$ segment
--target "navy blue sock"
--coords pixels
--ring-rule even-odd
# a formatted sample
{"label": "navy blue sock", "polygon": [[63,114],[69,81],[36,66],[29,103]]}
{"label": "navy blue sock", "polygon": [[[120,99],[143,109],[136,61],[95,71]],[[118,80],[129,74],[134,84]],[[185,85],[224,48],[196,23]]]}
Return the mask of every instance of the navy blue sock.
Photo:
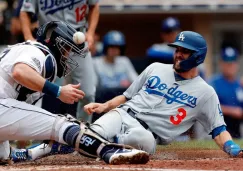
{"label": "navy blue sock", "polygon": [[75,147],[76,140],[78,135],[79,135],[80,130],[80,126],[78,125],[71,125],[73,126],[69,126],[65,131],[63,135],[63,138],[65,142],[69,145],[73,147]]}

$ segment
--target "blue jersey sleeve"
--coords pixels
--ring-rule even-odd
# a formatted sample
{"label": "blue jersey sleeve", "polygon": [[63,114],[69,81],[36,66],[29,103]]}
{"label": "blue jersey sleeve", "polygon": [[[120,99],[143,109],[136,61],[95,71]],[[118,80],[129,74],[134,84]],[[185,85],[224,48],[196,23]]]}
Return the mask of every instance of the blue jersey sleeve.
{"label": "blue jersey sleeve", "polygon": [[221,132],[226,131],[226,127],[227,126],[223,125],[218,127],[214,129],[213,129],[212,133],[211,131],[212,137],[213,139],[221,133]]}

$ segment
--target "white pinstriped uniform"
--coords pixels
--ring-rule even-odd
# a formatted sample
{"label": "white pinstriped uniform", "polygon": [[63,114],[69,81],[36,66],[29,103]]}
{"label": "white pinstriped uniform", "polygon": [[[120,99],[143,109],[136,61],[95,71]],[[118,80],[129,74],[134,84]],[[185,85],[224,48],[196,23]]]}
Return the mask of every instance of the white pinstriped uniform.
{"label": "white pinstriped uniform", "polygon": [[[41,140],[50,139],[53,135],[53,126],[58,116],[51,113],[31,104],[40,97],[41,93],[30,92],[24,93],[21,91],[23,88],[20,83],[17,82],[13,79],[12,74],[13,66],[18,63],[23,63],[31,67],[43,77],[45,78],[47,76],[46,69],[46,61],[50,60],[47,62],[52,64],[47,66],[51,68],[52,73],[50,74],[49,81],[54,81],[56,77],[56,62],[54,57],[50,54],[46,56],[40,49],[28,42],[15,45],[3,51],[0,55],[0,84],[1,82],[0,91],[0,155],[0,159],[7,159],[10,153],[9,142],[6,140],[32,140],[30,139]],[[57,138],[59,134],[57,130],[55,137]],[[37,41],[33,43],[38,44]],[[41,45],[42,47],[46,48],[45,46]],[[19,97],[21,97],[21,102]]]}

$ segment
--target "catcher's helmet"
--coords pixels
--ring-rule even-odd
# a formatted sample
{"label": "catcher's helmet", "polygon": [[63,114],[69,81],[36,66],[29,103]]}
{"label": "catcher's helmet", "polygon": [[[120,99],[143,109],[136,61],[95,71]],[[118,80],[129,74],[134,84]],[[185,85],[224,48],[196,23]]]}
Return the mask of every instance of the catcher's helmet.
{"label": "catcher's helmet", "polygon": [[178,34],[174,43],[167,44],[169,45],[167,46],[178,47],[178,46],[181,47],[188,49],[192,51],[192,55],[187,59],[180,62],[180,66],[182,70],[187,71],[195,67],[204,62],[206,56],[207,50],[207,45],[205,39],[199,34],[195,32],[191,31],[183,31]]}
{"label": "catcher's helmet", "polygon": [[173,17],[170,17],[166,18],[166,19],[162,21],[161,27],[161,31],[166,32],[170,32],[178,30],[180,30],[180,23],[178,19]]}
{"label": "catcher's helmet", "polygon": [[59,77],[68,75],[70,73],[75,69],[78,67],[78,63],[70,58],[70,53],[74,53],[84,58],[88,49],[85,45],[85,43],[79,44],[75,44],[73,40],[73,36],[75,32],[77,32],[75,29],[68,24],[64,22],[60,21],[51,21],[43,25],[38,29],[36,39],[37,37],[37,41],[47,46],[48,47],[55,58],[57,62],[58,71],[57,74]]}
{"label": "catcher's helmet", "polygon": [[104,47],[103,51],[105,55],[107,51],[107,48],[111,46],[116,46],[120,47],[121,53],[121,55],[124,55],[126,41],[125,43],[125,36],[120,31],[116,31],[112,30],[114,31],[110,31],[107,33],[106,34],[103,39],[103,49]]}

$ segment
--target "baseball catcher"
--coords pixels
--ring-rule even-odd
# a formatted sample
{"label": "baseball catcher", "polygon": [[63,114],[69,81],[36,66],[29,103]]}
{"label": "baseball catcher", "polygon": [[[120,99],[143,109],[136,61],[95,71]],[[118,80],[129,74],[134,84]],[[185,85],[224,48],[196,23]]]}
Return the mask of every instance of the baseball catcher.
{"label": "baseball catcher", "polygon": [[76,61],[69,58],[70,54],[74,53],[81,58],[85,56],[87,52],[87,44],[83,43],[79,44],[73,40],[73,35],[78,32],[67,23],[58,21],[53,21],[47,23],[40,27],[37,33],[37,42],[29,41],[14,45],[7,48],[0,54],[0,80],[1,84],[0,91],[0,158],[4,161],[9,161],[12,159],[18,159],[25,158],[26,153],[20,150],[11,149],[8,140],[49,140],[65,144],[73,148],[82,154],[92,157],[99,157],[109,164],[136,163],[145,163],[149,161],[149,156],[147,152],[141,150],[137,150],[129,146],[115,144],[110,142],[101,136],[94,130],[70,117],[56,115],[49,112],[36,106],[32,105],[40,98],[43,93],[53,96],[68,104],[72,104],[85,96],[84,92],[79,89],[80,84],[75,85],[71,84],[63,86],[59,86],[53,83],[56,77],[61,77],[70,74],[78,65]]}

